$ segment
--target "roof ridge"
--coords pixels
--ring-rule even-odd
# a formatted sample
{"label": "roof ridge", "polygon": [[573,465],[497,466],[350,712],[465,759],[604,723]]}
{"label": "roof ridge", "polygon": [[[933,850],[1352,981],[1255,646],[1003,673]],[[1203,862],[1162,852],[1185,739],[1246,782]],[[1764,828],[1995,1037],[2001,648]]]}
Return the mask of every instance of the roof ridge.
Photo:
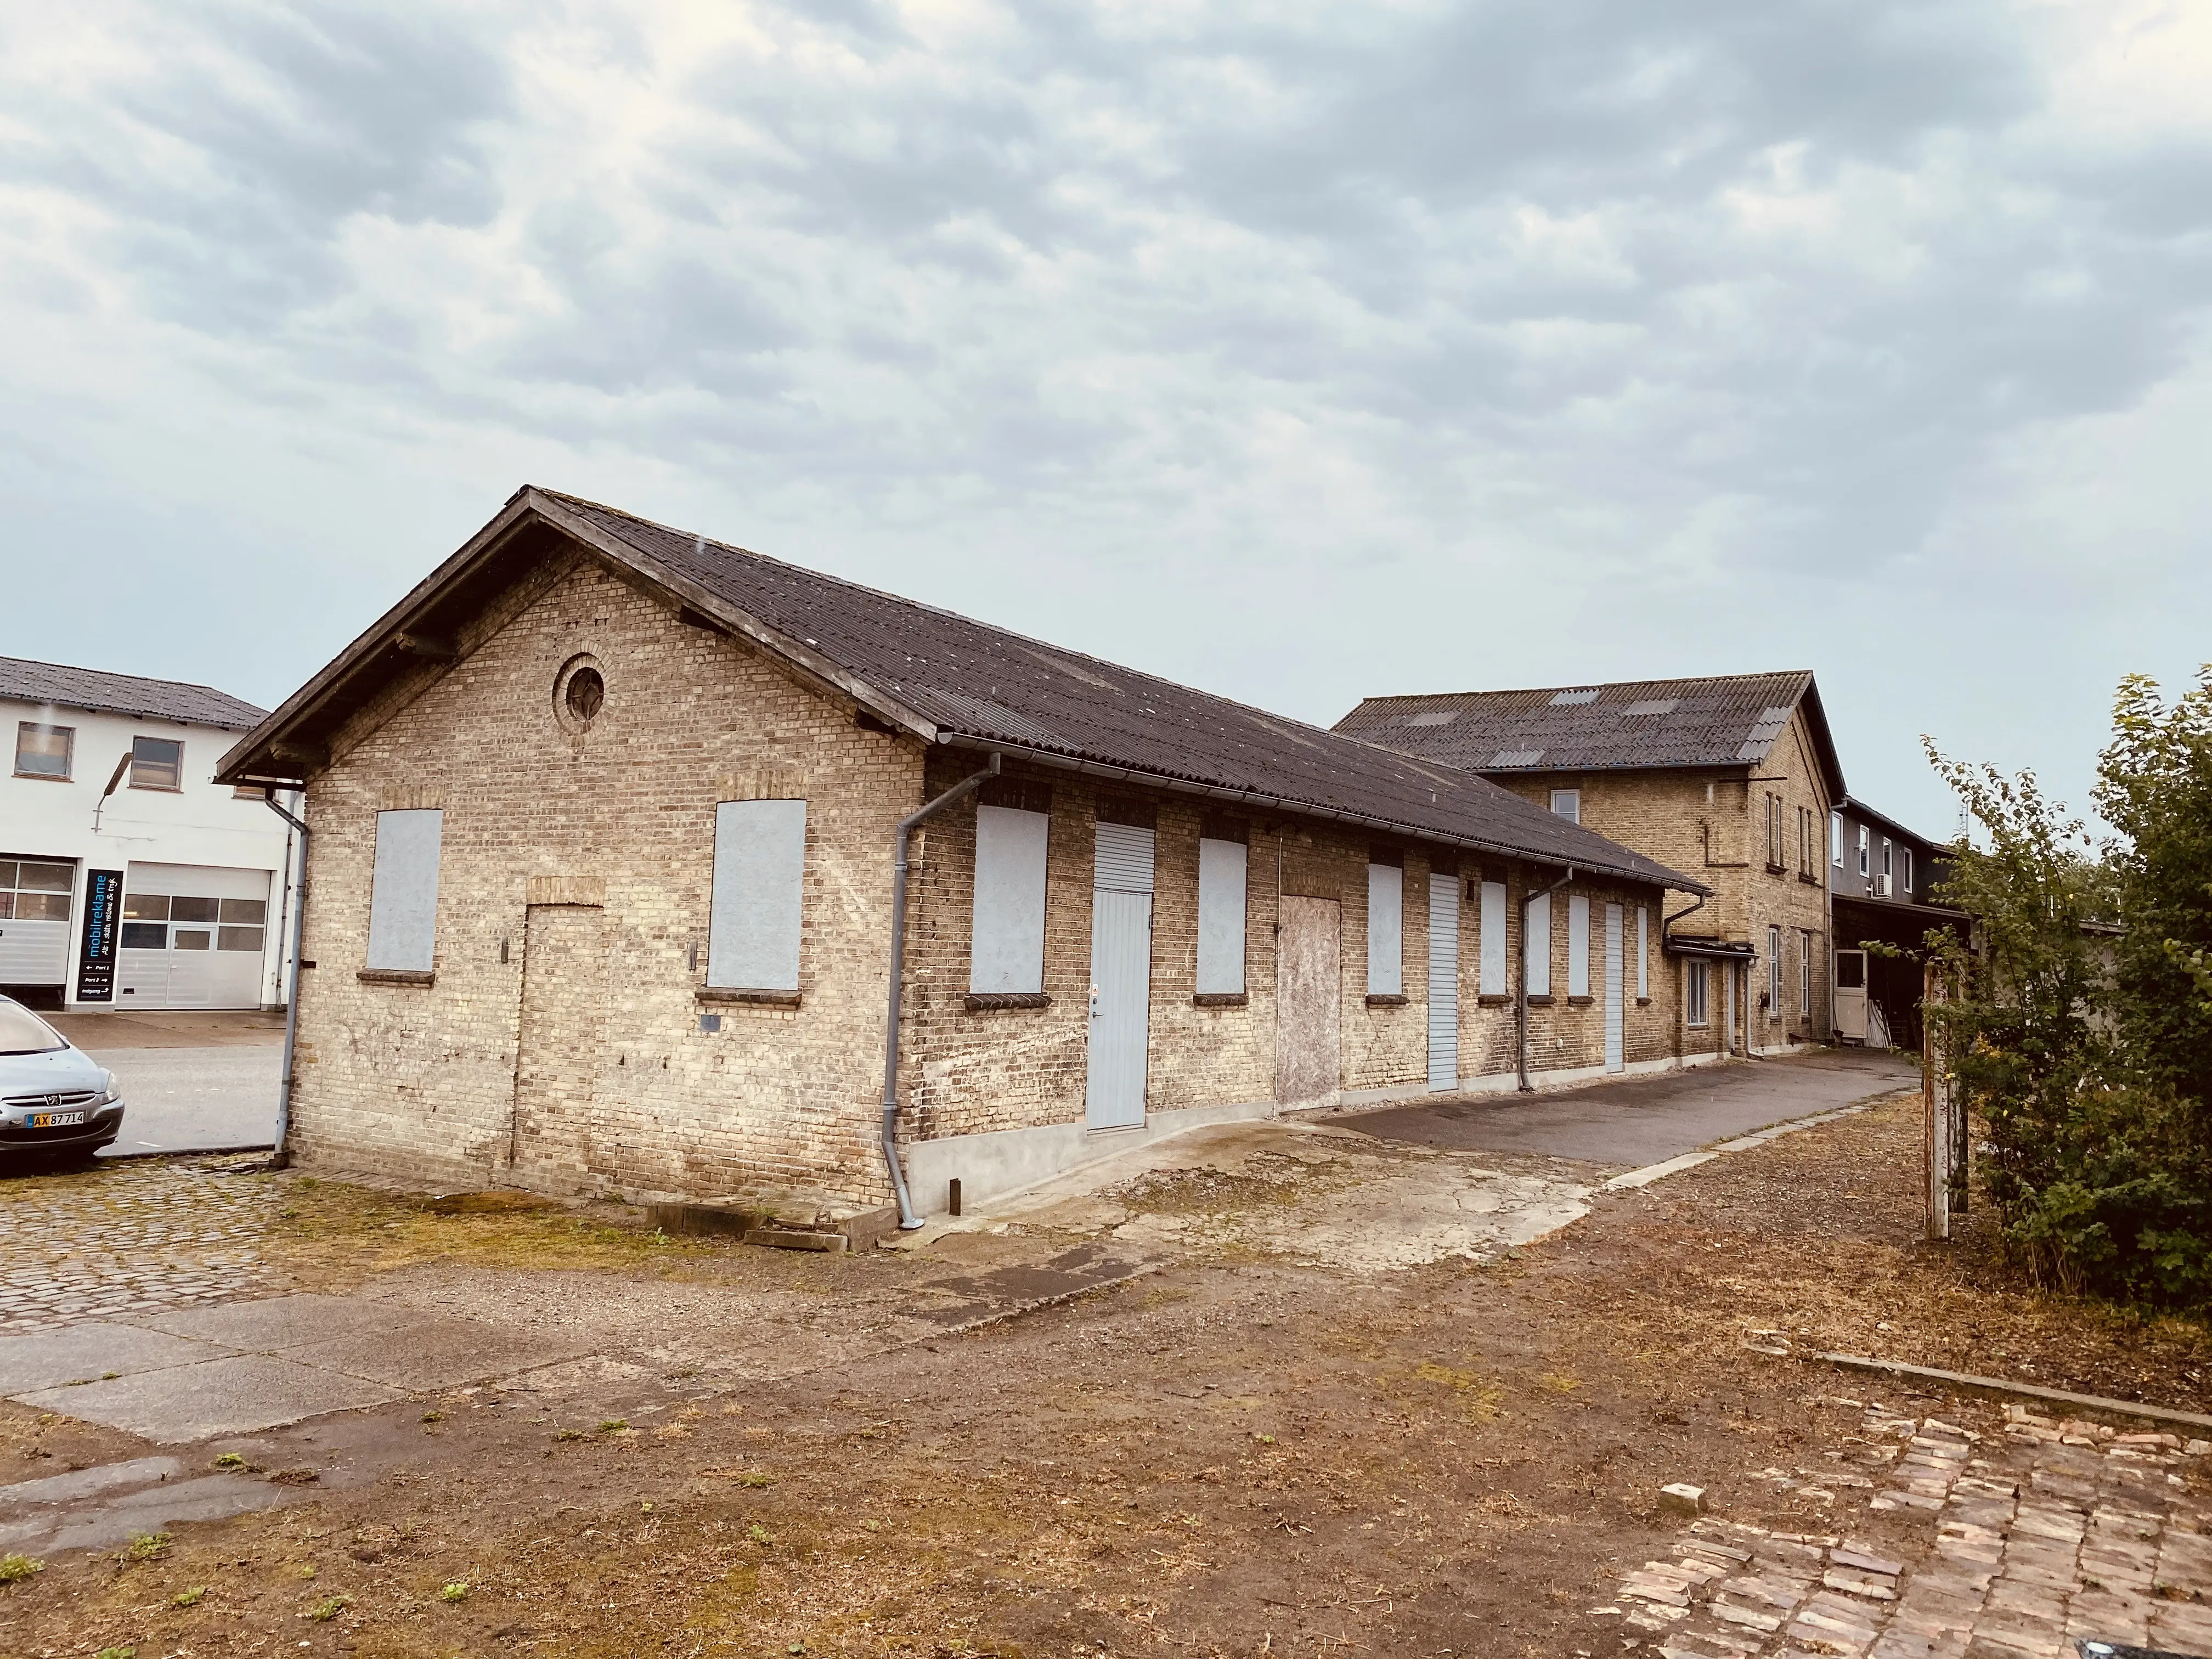
{"label": "roof ridge", "polygon": [[1431,701],[1446,698],[1534,696],[1578,690],[1607,690],[1688,685],[1746,684],[1755,681],[1796,679],[1810,684],[1816,672],[1810,669],[1786,669],[1734,674],[1693,675],[1622,680],[1566,682],[1555,685],[1471,689],[1439,692],[1383,694],[1362,698],[1363,704]]}

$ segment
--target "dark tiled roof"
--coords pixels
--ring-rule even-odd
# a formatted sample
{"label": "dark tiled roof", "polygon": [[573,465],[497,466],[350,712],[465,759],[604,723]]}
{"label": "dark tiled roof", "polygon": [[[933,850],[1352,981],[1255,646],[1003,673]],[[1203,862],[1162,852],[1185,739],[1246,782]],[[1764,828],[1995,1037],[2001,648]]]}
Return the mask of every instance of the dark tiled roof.
{"label": "dark tiled roof", "polygon": [[605,534],[783,634],[950,733],[1389,824],[1407,833],[1698,891],[1698,884],[1479,779],[939,610],[649,522],[579,499],[541,492]]}
{"label": "dark tiled roof", "polygon": [[266,711],[210,687],[0,656],[0,698],[95,712],[201,725],[237,731],[247,730],[263,719]]}
{"label": "dark tiled roof", "polygon": [[1336,725],[1335,731],[1443,763],[1485,773],[1726,766],[1763,763],[1801,702],[1810,698],[1809,714],[1835,795],[1841,796],[1842,782],[1810,671],[1663,680],[1519,690],[1367,698]]}

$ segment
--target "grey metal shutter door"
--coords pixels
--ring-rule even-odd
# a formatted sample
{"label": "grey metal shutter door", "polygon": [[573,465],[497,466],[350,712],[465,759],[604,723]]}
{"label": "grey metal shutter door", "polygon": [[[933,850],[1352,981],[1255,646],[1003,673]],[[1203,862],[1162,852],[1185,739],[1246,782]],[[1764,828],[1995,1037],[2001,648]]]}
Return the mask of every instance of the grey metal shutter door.
{"label": "grey metal shutter door", "polygon": [[1485,882],[1480,884],[1480,957],[1478,989],[1480,995],[1505,995],[1510,992],[1507,970],[1507,894],[1504,884]]}
{"label": "grey metal shutter door", "polygon": [[1199,927],[1195,990],[1200,994],[1242,994],[1245,989],[1245,954],[1248,898],[1248,849],[1244,843],[1205,839],[1200,841]]}
{"label": "grey metal shutter door", "polygon": [[1605,1066],[1607,1072],[1617,1073],[1625,1070],[1624,1036],[1624,915],[1621,905],[1608,903],[1605,908],[1606,943],[1605,971]]}
{"label": "grey metal shutter door", "polygon": [[1151,894],[1154,890],[1155,832],[1151,829],[1101,822],[1096,825],[1094,886],[1097,890]]}
{"label": "grey metal shutter door", "polygon": [[806,805],[801,799],[729,801],[718,804],[708,941],[708,984],[720,988],[796,991],[799,987]]}
{"label": "grey metal shutter door", "polygon": [[1369,994],[1396,996],[1403,994],[1403,870],[1398,866],[1370,864],[1368,867],[1369,884],[1367,988]]}
{"label": "grey metal shutter door", "polygon": [[1458,876],[1430,874],[1427,1043],[1429,1084],[1431,1091],[1454,1091],[1460,1086],[1457,1048],[1460,903]]}
{"label": "grey metal shutter door", "polygon": [[1048,814],[981,805],[977,809],[971,948],[971,991],[981,993],[1031,993],[1042,991],[1047,884]]}
{"label": "grey metal shutter door", "polygon": [[1137,1127],[1145,1121],[1149,1002],[1151,921],[1155,838],[1151,829],[1099,823],[1097,827],[1092,921],[1091,984],[1086,1089],[1086,1124],[1093,1129]]}
{"label": "grey metal shutter door", "polygon": [[434,968],[435,915],[442,829],[442,810],[381,811],[377,817],[370,921],[365,965],[371,969],[430,972]]}
{"label": "grey metal shutter door", "polygon": [[1551,899],[1548,894],[1538,897],[1528,906],[1524,941],[1524,969],[1527,993],[1530,995],[1549,995],[1552,948]]}

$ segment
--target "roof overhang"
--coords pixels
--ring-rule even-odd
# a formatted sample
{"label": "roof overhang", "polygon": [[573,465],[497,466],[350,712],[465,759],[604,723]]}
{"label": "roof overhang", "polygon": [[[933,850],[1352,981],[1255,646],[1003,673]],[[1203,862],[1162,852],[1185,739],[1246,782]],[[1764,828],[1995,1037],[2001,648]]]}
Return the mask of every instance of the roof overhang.
{"label": "roof overhang", "polygon": [[1757,953],[1754,947],[1747,942],[1735,942],[1702,938],[1685,938],[1669,935],[1662,939],[1662,949],[1665,954],[1679,957],[1746,962],[1756,960]]}
{"label": "roof overhang", "polygon": [[562,547],[579,547],[677,603],[690,617],[758,646],[814,688],[838,694],[926,744],[938,737],[937,726],[897,699],[860,680],[814,650],[605,532],[555,498],[527,486],[512,496],[501,513],[227,752],[216,773],[216,782],[301,784],[331,761],[330,744],[344,721],[397,675],[424,663],[455,660],[460,630],[488,601]]}
{"label": "roof overhang", "polygon": [[1549,867],[1569,867],[1638,884],[1706,896],[1712,890],[1662,866],[1648,871],[1540,854],[1491,839],[1448,835],[1431,829],[1378,817],[1356,814],[1289,798],[1218,786],[1069,757],[1011,743],[946,732],[937,740],[949,746],[980,752],[994,752],[1044,766],[1228,804],[1339,823],[1418,842],[1492,854]]}

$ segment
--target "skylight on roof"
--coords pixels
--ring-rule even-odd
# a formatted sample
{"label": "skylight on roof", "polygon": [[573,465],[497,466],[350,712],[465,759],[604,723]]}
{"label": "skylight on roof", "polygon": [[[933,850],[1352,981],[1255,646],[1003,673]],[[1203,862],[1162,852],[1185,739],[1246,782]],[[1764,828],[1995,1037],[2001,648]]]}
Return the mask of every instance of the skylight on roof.
{"label": "skylight on roof", "polygon": [[1552,706],[1559,707],[1589,704],[1594,702],[1599,694],[1597,687],[1559,691],[1549,701]]}

